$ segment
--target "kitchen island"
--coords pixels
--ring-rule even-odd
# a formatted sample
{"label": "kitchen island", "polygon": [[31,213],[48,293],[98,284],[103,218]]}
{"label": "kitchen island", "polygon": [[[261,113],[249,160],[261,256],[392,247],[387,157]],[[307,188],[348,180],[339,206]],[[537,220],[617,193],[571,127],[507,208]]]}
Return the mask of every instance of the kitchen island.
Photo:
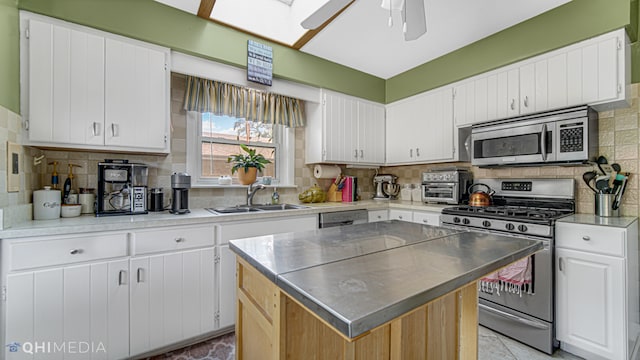
{"label": "kitchen island", "polygon": [[393,221],[366,224],[304,232],[264,236],[230,241],[230,247],[237,255],[237,306],[236,313],[237,359],[477,359],[477,279],[542,249],[542,243],[538,241],[471,232]]}

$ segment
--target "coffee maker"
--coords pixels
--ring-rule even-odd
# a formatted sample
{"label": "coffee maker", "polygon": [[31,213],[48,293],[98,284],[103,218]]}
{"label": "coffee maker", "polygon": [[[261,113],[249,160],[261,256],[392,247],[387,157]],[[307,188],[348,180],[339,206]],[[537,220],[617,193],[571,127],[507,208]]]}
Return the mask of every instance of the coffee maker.
{"label": "coffee maker", "polygon": [[188,204],[188,200],[189,190],[191,186],[191,176],[186,173],[174,173],[171,177],[172,196],[173,198],[170,213],[175,214],[185,214],[190,212]]}
{"label": "coffee maker", "polygon": [[401,185],[397,184],[398,177],[394,175],[388,174],[381,174],[374,176],[373,182],[376,189],[376,193],[373,199],[376,200],[387,200],[396,198],[400,190],[400,186]]}
{"label": "coffee maker", "polygon": [[105,159],[105,161],[98,163],[98,190],[96,204],[96,216],[147,214],[147,189],[148,169],[147,165],[138,163],[129,163],[128,160],[116,159]]}

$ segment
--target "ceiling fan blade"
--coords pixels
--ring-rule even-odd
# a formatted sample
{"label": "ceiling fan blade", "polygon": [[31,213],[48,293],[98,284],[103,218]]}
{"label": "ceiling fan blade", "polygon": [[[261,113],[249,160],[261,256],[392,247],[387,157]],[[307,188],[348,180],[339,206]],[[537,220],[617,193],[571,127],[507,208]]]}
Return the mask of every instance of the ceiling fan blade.
{"label": "ceiling fan blade", "polygon": [[315,29],[319,27],[354,0],[330,0],[326,3],[304,20],[301,22],[301,26],[306,29]]}
{"label": "ceiling fan blade", "polygon": [[427,32],[424,0],[405,0],[404,8],[401,12],[402,20],[407,26],[407,30],[404,34],[405,41],[416,40]]}

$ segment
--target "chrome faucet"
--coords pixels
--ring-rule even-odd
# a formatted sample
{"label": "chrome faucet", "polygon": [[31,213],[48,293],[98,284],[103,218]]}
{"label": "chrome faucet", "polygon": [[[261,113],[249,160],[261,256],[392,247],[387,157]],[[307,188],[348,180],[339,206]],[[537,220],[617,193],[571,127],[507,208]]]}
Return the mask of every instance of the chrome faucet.
{"label": "chrome faucet", "polygon": [[247,206],[252,206],[252,201],[255,194],[258,190],[265,189],[264,185],[257,182],[254,183],[250,185],[249,186],[247,192]]}

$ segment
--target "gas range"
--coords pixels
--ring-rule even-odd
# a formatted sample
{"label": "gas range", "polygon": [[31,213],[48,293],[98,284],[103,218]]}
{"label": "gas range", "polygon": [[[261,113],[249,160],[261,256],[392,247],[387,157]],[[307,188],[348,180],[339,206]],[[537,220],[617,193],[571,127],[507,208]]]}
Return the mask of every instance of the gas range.
{"label": "gas range", "polygon": [[575,206],[574,195],[574,179],[480,179],[475,182],[485,184],[495,191],[493,198],[493,205],[486,207],[476,207],[465,205],[450,207],[443,209],[441,217],[441,223],[446,226],[461,228],[470,228],[479,230],[492,231],[520,236],[535,236],[549,238],[553,237],[553,227],[557,219],[574,213]]}

